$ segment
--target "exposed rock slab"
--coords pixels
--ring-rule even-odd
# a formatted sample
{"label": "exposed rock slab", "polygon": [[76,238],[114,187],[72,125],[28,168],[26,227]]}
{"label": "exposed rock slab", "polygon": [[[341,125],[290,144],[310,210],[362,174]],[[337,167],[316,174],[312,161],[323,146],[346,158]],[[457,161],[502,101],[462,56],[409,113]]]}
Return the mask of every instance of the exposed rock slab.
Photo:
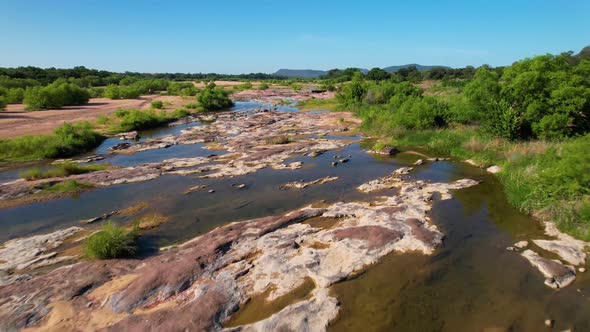
{"label": "exposed rock slab", "polygon": [[584,264],[586,259],[586,254],[583,250],[579,250],[579,247],[572,243],[568,241],[560,240],[532,240],[535,244],[545,250],[553,252],[560,256],[564,260],[569,263],[576,266],[579,265]]}
{"label": "exposed rock slab", "polygon": [[574,268],[570,266],[564,265],[560,262],[556,260],[551,260],[540,256],[530,249],[524,251],[521,255],[525,258],[546,277],[545,284],[553,289],[563,288],[571,284],[576,279],[576,273]]}
{"label": "exposed rock slab", "polygon": [[50,250],[54,249],[61,245],[66,239],[82,230],[80,227],[72,227],[65,229],[56,231],[52,233],[39,235],[23,238],[19,238],[7,241],[0,248],[0,271],[19,270],[25,269],[35,264],[39,265],[43,261],[53,259],[57,253],[51,253],[47,254]]}

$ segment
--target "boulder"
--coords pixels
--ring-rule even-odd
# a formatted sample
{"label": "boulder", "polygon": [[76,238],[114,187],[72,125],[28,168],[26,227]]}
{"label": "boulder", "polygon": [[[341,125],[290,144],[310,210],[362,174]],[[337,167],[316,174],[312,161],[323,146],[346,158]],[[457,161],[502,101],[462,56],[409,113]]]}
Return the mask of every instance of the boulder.
{"label": "boulder", "polygon": [[398,148],[394,147],[393,147],[386,146],[376,152],[379,154],[393,156],[401,152]]}

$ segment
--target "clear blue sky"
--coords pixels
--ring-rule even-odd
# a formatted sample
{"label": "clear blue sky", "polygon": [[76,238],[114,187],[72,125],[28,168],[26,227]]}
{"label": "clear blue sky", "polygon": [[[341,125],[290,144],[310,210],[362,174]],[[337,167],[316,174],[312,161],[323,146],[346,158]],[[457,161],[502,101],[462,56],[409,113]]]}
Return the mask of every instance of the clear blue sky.
{"label": "clear blue sky", "polygon": [[338,67],[380,67],[409,63],[446,65],[455,67],[480,64],[505,65],[523,57],[569,50],[577,51],[590,43],[590,0],[559,0],[383,1],[369,0],[359,1],[208,0],[179,1],[91,0],[62,1],[58,0],[0,0],[0,66],[7,67],[26,65],[45,67],[71,67],[76,65],[116,71],[167,72],[217,72],[224,73],[273,72],[280,68],[297,68],[328,69]]}

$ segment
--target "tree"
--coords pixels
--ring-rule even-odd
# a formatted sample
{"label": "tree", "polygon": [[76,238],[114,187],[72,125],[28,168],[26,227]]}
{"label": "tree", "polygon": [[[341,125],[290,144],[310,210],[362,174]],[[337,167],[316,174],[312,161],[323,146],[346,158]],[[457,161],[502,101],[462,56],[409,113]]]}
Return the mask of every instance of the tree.
{"label": "tree", "polygon": [[366,79],[376,81],[380,81],[389,79],[390,77],[389,73],[382,69],[377,67],[374,68],[373,68],[367,73],[366,78]]}
{"label": "tree", "polygon": [[228,94],[224,89],[215,88],[215,83],[210,83],[201,93],[198,97],[198,101],[205,111],[214,111],[228,108],[234,105],[230,98],[229,100]]}

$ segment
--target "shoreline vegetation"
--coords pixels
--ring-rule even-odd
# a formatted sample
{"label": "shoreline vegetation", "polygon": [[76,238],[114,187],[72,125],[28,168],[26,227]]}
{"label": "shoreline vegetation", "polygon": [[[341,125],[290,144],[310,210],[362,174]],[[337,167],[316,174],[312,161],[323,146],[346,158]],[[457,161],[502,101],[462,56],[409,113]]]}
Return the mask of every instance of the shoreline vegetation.
{"label": "shoreline vegetation", "polygon": [[[436,153],[457,157],[484,167],[498,164],[503,169],[497,175],[502,183],[509,202],[518,209],[544,221],[554,221],[560,230],[586,241],[590,239],[590,154],[590,60],[570,54],[548,55],[521,60],[508,67],[494,68],[483,66],[476,70],[466,68],[457,79],[457,70],[440,70],[435,73],[413,73],[414,78],[404,79],[393,77],[372,80],[358,72],[338,91],[339,110],[353,110],[363,121],[361,129],[377,138],[379,146],[424,147]],[[429,82],[423,78],[429,75],[438,78]]]}

